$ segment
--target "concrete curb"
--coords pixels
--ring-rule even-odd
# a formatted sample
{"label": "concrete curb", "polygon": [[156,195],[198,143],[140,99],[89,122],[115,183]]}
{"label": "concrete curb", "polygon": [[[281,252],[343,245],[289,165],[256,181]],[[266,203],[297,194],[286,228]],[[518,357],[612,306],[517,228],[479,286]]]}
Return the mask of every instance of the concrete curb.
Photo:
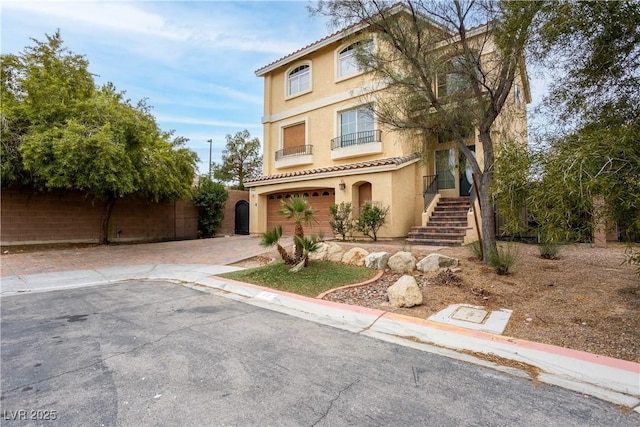
{"label": "concrete curb", "polygon": [[242,270],[238,267],[224,266],[158,264],[30,275],[3,277],[0,283],[0,299],[27,292],[41,292],[102,285],[133,280],[165,280],[174,281],[228,298],[374,338],[490,367],[525,377],[524,371],[483,359],[481,355],[491,355],[532,366],[539,372],[535,380],[586,394],[630,408],[640,414],[640,364],[570,349],[497,335],[357,306],[353,306],[279,291],[215,276],[226,272]]}

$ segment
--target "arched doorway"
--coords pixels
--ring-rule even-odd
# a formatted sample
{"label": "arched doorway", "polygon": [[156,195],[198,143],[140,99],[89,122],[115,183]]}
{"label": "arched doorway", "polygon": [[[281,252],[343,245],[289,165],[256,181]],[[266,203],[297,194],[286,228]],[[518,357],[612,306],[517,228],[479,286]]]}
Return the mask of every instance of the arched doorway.
{"label": "arched doorway", "polygon": [[236,203],[235,208],[235,234],[248,235],[249,233],[249,203],[245,200],[241,200]]}

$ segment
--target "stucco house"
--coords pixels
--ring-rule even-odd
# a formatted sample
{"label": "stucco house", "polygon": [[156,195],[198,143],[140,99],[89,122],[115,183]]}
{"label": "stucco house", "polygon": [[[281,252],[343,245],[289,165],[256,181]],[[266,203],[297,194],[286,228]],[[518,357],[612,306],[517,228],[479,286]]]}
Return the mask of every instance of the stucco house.
{"label": "stucco house", "polygon": [[[448,141],[440,135],[427,143],[432,154],[425,163],[414,151],[414,146],[403,140],[403,133],[393,132],[378,123],[370,108],[376,109],[375,98],[384,94],[384,85],[372,80],[371,74],[359,68],[354,53],[359,43],[371,43],[375,49],[378,39],[356,26],[327,36],[257,70],[255,74],[264,79],[263,154],[263,175],[244,184],[250,190],[250,233],[261,233],[281,224],[286,234],[292,234],[292,227],[278,212],[281,200],[297,194],[307,197],[309,205],[314,209],[317,222],[305,229],[310,233],[321,231],[328,237],[333,236],[329,223],[329,205],[351,201],[355,212],[366,201],[374,201],[391,208],[386,224],[378,233],[379,238],[405,238],[430,244],[459,244],[477,237],[476,225],[469,211],[470,175],[454,141]],[[509,117],[509,133],[526,135],[526,104],[531,101],[527,76],[523,60],[511,92],[509,110],[520,113]],[[440,94],[447,91],[446,75],[434,83]],[[466,144],[476,150],[477,137],[471,131]],[[473,31],[480,35],[487,27],[479,27]]]}

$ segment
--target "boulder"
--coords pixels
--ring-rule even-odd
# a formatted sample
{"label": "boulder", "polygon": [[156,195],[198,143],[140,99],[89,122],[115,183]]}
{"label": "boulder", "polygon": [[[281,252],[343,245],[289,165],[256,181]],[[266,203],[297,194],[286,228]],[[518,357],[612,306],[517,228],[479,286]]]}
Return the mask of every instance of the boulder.
{"label": "boulder", "polygon": [[391,305],[398,308],[405,307],[411,307],[422,304],[423,300],[422,292],[420,290],[414,277],[407,275],[403,275],[392,285],[387,290],[387,294]]}
{"label": "boulder", "polygon": [[334,244],[330,244],[328,248],[327,249],[327,254],[326,259],[327,261],[336,262],[341,262],[345,251],[344,250],[340,245]]}
{"label": "boulder", "polygon": [[345,252],[342,258],[342,263],[357,266],[363,266],[365,263],[365,259],[369,252],[361,248],[355,247]]}
{"label": "boulder", "polygon": [[388,252],[374,252],[366,256],[365,261],[365,267],[370,268],[378,269],[378,270],[387,268],[387,263],[389,259],[390,255]]}
{"label": "boulder", "polygon": [[309,253],[309,259],[312,260],[321,261],[326,260],[329,246],[329,244],[325,242],[321,242],[318,244],[318,248],[316,251]]}
{"label": "boulder", "polygon": [[403,273],[410,272],[414,270],[416,265],[416,258],[409,252],[398,252],[389,258],[387,264],[390,269],[395,272],[399,273]]}
{"label": "boulder", "polygon": [[459,265],[459,260],[454,258],[435,253],[430,254],[418,262],[417,267],[418,271],[426,272],[435,271],[442,268],[446,268],[455,267]]}

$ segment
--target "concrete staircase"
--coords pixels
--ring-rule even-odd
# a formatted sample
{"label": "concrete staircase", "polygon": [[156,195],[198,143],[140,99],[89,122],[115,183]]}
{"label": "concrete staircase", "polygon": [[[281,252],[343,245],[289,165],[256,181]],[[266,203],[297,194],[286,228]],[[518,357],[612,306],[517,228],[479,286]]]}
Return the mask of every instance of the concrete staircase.
{"label": "concrete staircase", "polygon": [[469,197],[460,197],[458,198],[441,198],[427,222],[427,226],[414,226],[409,233],[407,241],[411,243],[418,244],[440,246],[459,246],[463,244],[467,228],[467,215],[470,205],[470,201]]}

